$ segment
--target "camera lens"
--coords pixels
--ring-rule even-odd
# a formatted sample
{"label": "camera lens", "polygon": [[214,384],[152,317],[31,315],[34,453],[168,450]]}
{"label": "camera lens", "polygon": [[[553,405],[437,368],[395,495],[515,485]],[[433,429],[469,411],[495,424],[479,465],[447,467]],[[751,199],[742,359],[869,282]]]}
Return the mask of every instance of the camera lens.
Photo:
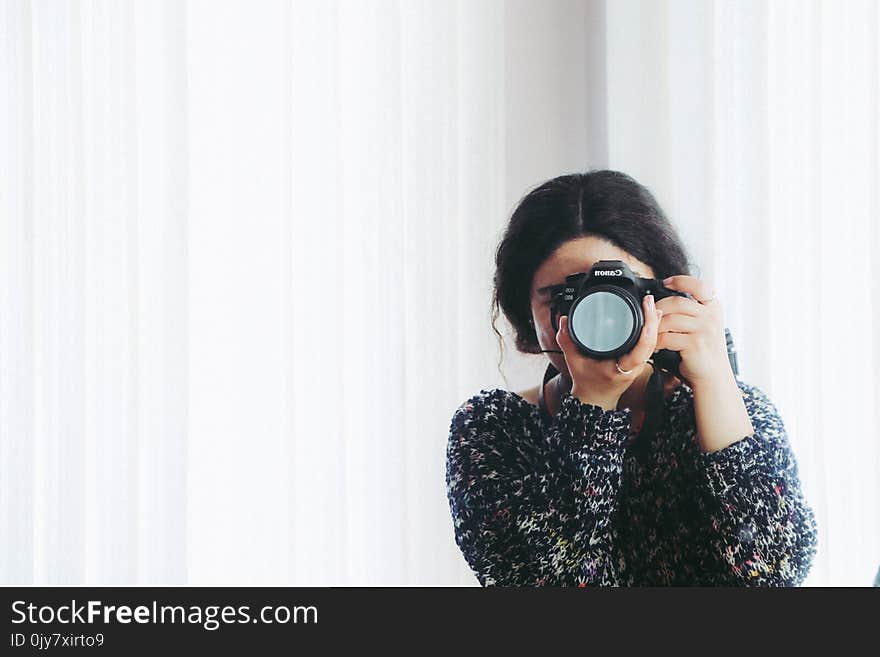
{"label": "camera lens", "polygon": [[635,325],[635,317],[629,304],[618,294],[606,291],[596,291],[582,298],[572,310],[570,318],[571,333],[586,347],[597,352],[609,352],[619,348],[630,338]]}

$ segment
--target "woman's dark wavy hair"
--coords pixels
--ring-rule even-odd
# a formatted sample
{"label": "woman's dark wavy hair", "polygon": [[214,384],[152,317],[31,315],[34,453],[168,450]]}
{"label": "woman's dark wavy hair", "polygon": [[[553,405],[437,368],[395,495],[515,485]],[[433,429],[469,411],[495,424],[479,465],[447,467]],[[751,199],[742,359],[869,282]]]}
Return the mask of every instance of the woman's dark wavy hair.
{"label": "woman's dark wavy hair", "polygon": [[531,315],[530,293],[535,272],[552,253],[565,242],[584,236],[594,236],[604,239],[650,266],[658,279],[680,274],[690,274],[690,264],[682,241],[650,191],[626,174],[611,170],[596,170],[583,173],[566,174],[544,182],[527,193],[520,201],[512,214],[495,254],[494,290],[491,307],[491,323],[497,336],[503,360],[503,339],[495,324],[500,309],[513,326],[516,349],[524,353],[541,353],[535,329],[530,323]]}

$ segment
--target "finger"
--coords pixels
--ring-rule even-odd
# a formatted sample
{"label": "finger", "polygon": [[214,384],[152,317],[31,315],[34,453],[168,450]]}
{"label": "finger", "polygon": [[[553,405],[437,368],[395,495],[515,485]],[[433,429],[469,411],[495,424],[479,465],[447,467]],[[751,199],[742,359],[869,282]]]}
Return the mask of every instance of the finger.
{"label": "finger", "polygon": [[670,316],[676,314],[688,315],[694,317],[698,317],[703,311],[703,306],[693,299],[677,296],[672,296],[661,299],[656,302],[656,307],[663,310],[666,316]]}
{"label": "finger", "polygon": [[660,319],[663,315],[663,311],[653,307],[653,295],[647,295],[644,302],[645,308],[645,322],[639,340],[634,348],[619,360],[621,368],[625,370],[630,370],[646,362],[654,353],[658,327]]}
{"label": "finger", "polygon": [[680,314],[668,314],[664,313],[658,328],[658,334],[669,332],[689,333],[698,331],[702,325],[702,320],[691,316]]}
{"label": "finger", "polygon": [[670,333],[666,332],[659,335],[655,346],[655,350],[666,349],[679,352],[685,349],[691,344],[692,336],[686,333]]}
{"label": "finger", "polygon": [[559,326],[556,337],[559,348],[563,351],[566,358],[567,359],[572,346],[572,342],[568,330],[568,315],[561,315],[559,318]]}
{"label": "finger", "polygon": [[700,300],[709,299],[714,297],[713,286],[705,281],[690,275],[674,275],[663,280],[662,283],[665,287],[678,291],[690,293],[695,299]]}

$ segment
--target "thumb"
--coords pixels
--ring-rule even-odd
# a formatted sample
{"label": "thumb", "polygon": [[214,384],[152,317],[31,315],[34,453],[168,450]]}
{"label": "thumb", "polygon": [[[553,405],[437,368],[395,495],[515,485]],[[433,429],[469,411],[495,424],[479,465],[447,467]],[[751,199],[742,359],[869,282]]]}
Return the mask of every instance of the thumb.
{"label": "thumb", "polygon": [[570,336],[568,332],[568,315],[562,315],[559,319],[559,329],[556,336],[557,342],[561,350],[566,354],[569,352],[572,344]]}

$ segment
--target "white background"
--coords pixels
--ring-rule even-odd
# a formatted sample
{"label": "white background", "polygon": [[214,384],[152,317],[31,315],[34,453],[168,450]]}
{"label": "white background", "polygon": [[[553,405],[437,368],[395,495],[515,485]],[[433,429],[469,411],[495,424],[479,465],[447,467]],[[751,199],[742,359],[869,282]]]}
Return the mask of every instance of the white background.
{"label": "white background", "polygon": [[170,1],[69,2],[5,0],[0,9],[0,582],[50,584],[476,585],[454,542],[444,480],[446,431],[456,406],[483,387],[517,390],[538,384],[545,360],[505,349],[502,378],[489,317],[493,250],[511,210],[531,187],[562,173],[606,167],[625,171],[652,189],[680,231],[702,276],[717,286],[739,354],[742,378],[767,392],[782,413],[820,529],[820,546],[807,585],[870,585],[880,561],[880,484],[878,336],[880,9],[877,2],[525,1],[394,2]]}

